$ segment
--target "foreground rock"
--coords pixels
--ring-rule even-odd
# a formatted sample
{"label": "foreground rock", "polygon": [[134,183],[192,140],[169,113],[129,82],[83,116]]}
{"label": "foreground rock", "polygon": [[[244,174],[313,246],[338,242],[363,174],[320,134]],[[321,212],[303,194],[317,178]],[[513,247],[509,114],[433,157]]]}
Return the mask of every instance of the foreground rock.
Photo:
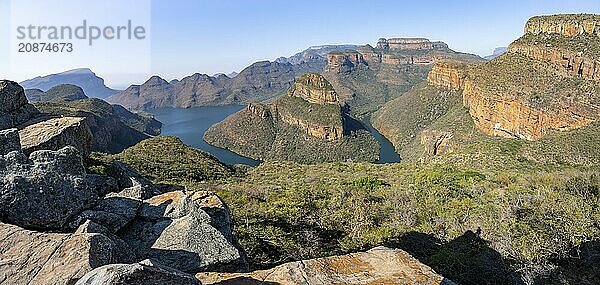
{"label": "foreground rock", "polygon": [[200,273],[195,276],[205,284],[236,285],[253,284],[309,284],[313,285],[338,284],[413,284],[418,285],[443,284],[447,285],[456,284],[436,273],[430,268],[401,250],[378,247],[366,252],[287,263],[268,270],[263,270],[245,274],[204,273]]}
{"label": "foreground rock", "polygon": [[138,212],[138,217],[126,228],[121,231],[120,237],[128,243],[139,259],[150,258],[168,266],[187,272],[195,272],[206,270],[240,271],[247,268],[245,256],[233,238],[229,210],[217,196],[209,192],[199,192],[189,193],[181,191],[175,191],[156,196],[144,202]]}
{"label": "foreground rock", "polygon": [[70,234],[42,233],[26,230],[16,226],[0,223],[0,284],[73,284],[86,273],[94,268],[114,262],[114,253],[117,249],[112,241],[105,236],[98,234]]}
{"label": "foreground rock", "polygon": [[25,95],[23,88],[15,82],[3,80],[0,80],[0,130],[3,129],[12,128],[24,123],[40,113],[30,104],[29,104]]}
{"label": "foreground rock", "polygon": [[92,140],[92,134],[84,119],[79,117],[63,117],[61,118],[56,118],[30,125],[19,131],[21,145],[25,154],[29,154],[38,150],[58,150],[67,146],[73,146],[79,151],[81,155],[86,156],[89,154]]}
{"label": "foreground rock", "polygon": [[132,285],[198,285],[201,284],[192,276],[174,269],[162,266],[150,260],[145,260],[141,262],[133,264],[113,264],[100,267],[88,273],[75,284],[78,285],[119,285],[123,284]]}
{"label": "foreground rock", "polygon": [[75,148],[67,147],[57,151],[50,151],[46,150],[33,152],[28,159],[22,152],[14,151],[0,157],[0,184],[0,220],[26,228],[41,229],[61,229],[71,216],[91,206],[98,197],[97,191],[89,184],[81,158]]}

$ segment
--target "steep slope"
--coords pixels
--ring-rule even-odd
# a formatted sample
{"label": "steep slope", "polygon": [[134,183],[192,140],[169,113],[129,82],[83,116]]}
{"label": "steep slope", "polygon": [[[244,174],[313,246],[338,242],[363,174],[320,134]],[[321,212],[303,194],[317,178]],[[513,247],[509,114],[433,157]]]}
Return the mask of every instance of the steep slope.
{"label": "steep slope", "polygon": [[455,52],[448,48],[447,44],[440,42],[432,42],[426,39],[396,38],[392,39],[380,39],[375,48],[369,45],[362,47],[356,51],[333,52],[328,55],[328,63],[324,75],[333,85],[340,94],[341,101],[349,105],[351,111],[355,116],[362,117],[368,116],[386,103],[398,97],[409,90],[413,86],[425,79],[432,64],[441,60],[452,59],[466,61],[481,61],[484,60],[474,55]]}
{"label": "steep slope", "polygon": [[29,102],[33,103],[50,101],[55,100],[62,100],[71,101],[84,99],[88,98],[82,88],[78,86],[69,84],[62,84],[54,86],[45,92],[38,89],[28,89],[24,91]]}
{"label": "steep slope", "polygon": [[371,135],[343,111],[335,91],[328,81],[319,74],[304,74],[296,82],[288,91],[287,95],[280,98],[270,105],[251,104],[245,109],[231,116],[222,122],[210,128],[205,135],[205,140],[214,145],[229,149],[242,155],[261,160],[289,160],[304,163],[314,163],[330,161],[373,161],[377,159],[379,148],[378,144]]}
{"label": "steep slope", "polygon": [[251,65],[232,78],[224,75],[218,75],[213,77],[203,74],[195,74],[170,83],[157,76],[152,77],[142,85],[133,85],[126,90],[107,99],[109,102],[121,105],[131,109],[139,109],[144,110],[163,107],[192,107],[212,105],[237,104],[253,102],[268,102],[273,100],[292,85],[297,76],[309,72],[319,72],[323,69],[323,65],[312,62],[294,65],[287,63],[261,61]]}
{"label": "steep slope", "polygon": [[118,91],[107,87],[104,83],[104,79],[99,77],[89,69],[85,68],[77,69],[66,71],[61,73],[38,77],[24,81],[20,83],[25,89],[39,89],[43,91],[47,91],[53,87],[63,84],[69,84],[81,87],[88,96],[103,99],[117,93]]}

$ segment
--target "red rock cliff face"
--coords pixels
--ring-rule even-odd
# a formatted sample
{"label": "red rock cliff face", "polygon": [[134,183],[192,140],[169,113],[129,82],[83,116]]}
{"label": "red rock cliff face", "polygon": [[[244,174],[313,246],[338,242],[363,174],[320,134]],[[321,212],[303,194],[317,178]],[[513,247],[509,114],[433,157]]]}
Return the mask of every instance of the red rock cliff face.
{"label": "red rock cliff face", "polygon": [[427,79],[428,83],[442,89],[448,89],[455,90],[462,89],[467,75],[466,70],[467,66],[465,63],[457,62],[440,62],[433,65],[431,70],[428,75]]}
{"label": "red rock cliff face", "polygon": [[577,104],[570,104],[560,108],[544,110],[534,108],[530,106],[522,99],[505,96],[498,96],[494,97],[484,96],[482,91],[470,80],[467,79],[464,84],[463,97],[463,104],[467,107],[477,127],[484,133],[491,136],[509,137],[516,137],[529,140],[536,140],[541,138],[553,130],[566,130],[579,128],[588,125],[597,119],[586,115],[585,113],[581,112],[581,106]]}
{"label": "red rock cliff face", "polygon": [[462,89],[463,103],[468,109],[477,127],[484,133],[491,136],[514,137],[530,140],[537,140],[552,132],[580,128],[600,120],[600,107],[596,82],[600,82],[600,63],[591,51],[600,47],[600,38],[596,38],[600,25],[600,16],[586,15],[560,15],[556,16],[535,17],[528,21],[525,29],[526,35],[511,44],[508,54],[479,67],[445,63],[435,64],[428,76],[429,84],[445,89]]}

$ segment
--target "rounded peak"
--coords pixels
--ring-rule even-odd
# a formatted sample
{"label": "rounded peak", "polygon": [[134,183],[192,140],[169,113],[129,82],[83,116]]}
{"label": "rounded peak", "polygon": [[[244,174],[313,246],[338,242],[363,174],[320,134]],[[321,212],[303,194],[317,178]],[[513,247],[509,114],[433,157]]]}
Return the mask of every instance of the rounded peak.
{"label": "rounded peak", "polygon": [[159,85],[168,84],[168,82],[159,76],[155,75],[151,77],[143,84],[146,85]]}

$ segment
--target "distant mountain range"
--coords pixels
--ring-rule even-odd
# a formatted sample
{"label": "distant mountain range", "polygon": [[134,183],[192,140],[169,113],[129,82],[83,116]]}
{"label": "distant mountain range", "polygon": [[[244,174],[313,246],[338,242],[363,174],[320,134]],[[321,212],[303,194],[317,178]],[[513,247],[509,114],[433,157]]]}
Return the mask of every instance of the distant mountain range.
{"label": "distant mountain range", "polygon": [[81,87],[87,96],[104,99],[119,92],[119,90],[112,89],[106,86],[103,79],[98,76],[88,68],[83,68],[79,69],[75,69],[55,74],[33,78],[33,79],[26,80],[20,83],[21,86],[26,89],[38,89],[45,92],[58,85],[65,84],[69,84]]}
{"label": "distant mountain range", "polygon": [[494,50],[492,54],[492,55],[485,56],[484,59],[489,60],[495,59],[497,57],[507,52],[508,48],[506,47],[499,47],[495,49]]}

